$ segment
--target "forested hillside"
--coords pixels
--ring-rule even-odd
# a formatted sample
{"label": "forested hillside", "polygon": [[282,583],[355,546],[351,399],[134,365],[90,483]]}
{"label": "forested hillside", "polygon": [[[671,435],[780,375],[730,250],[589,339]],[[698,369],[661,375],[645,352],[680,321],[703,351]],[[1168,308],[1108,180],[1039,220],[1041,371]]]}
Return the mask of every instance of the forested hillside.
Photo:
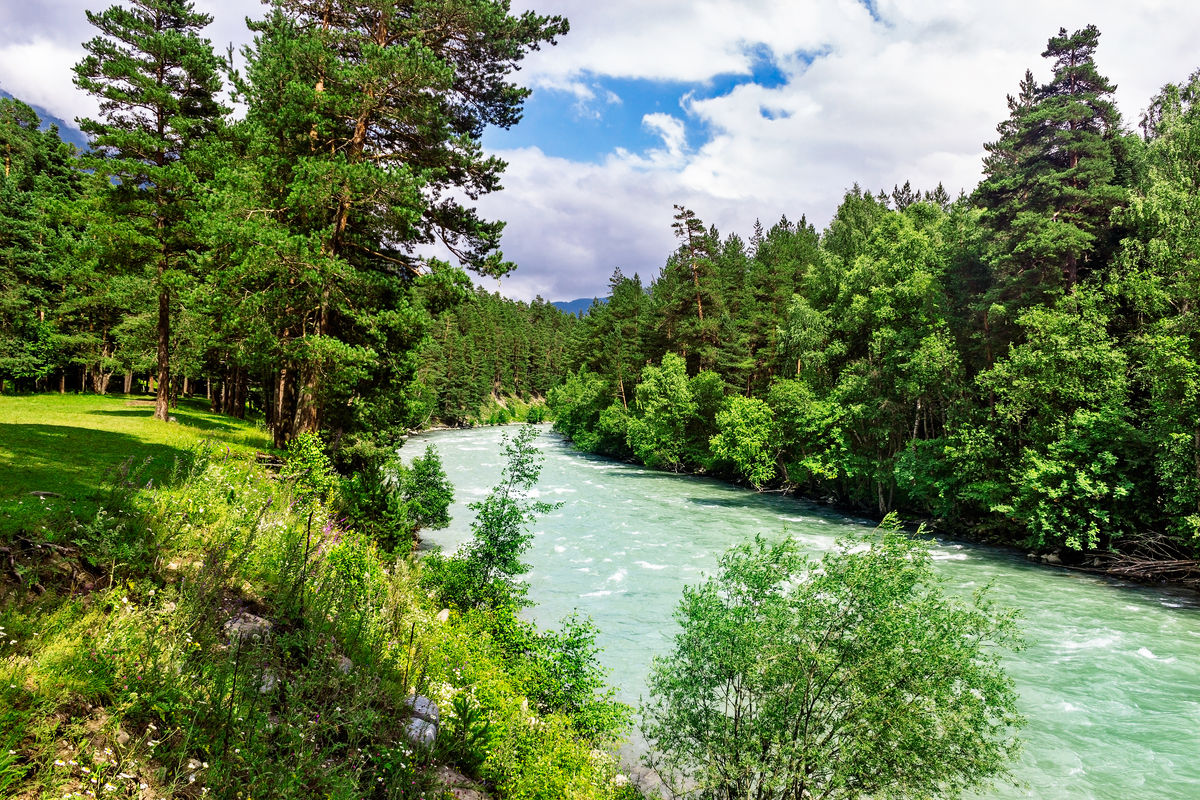
{"label": "forested hillside", "polygon": [[[525,53],[565,31],[565,20],[528,14],[442,20],[453,32],[422,44],[459,71],[425,70],[405,37],[425,29],[419,15],[373,26],[351,14],[324,22],[304,3],[280,0],[262,21],[242,72],[228,70],[200,34],[209,18],[188,11],[173,22],[183,39],[164,50],[128,11],[92,15],[98,33],[76,70],[78,86],[104,101],[101,118],[83,121],[94,151],[82,157],[20,101],[0,98],[0,286],[0,379],[7,390],[154,391],[160,418],[177,395],[202,392],[220,412],[261,412],[279,447],[301,432],[323,430],[341,465],[365,465],[408,427],[539,418],[546,397],[560,429],[581,447],[671,470],[700,470],[886,513],[893,509],[971,526],[979,535],[1079,558],[1113,550],[1168,563],[1200,552],[1200,337],[1196,326],[1200,140],[1199,77],[1162,88],[1135,127],[1121,119],[1095,57],[1100,33],[1093,27],[1049,39],[1049,81],[1021,78],[986,153],[983,181],[967,196],[906,184],[876,193],[852,187],[823,232],[803,218],[756,226],[747,239],[706,226],[694,210],[676,207],[677,249],[648,284],[615,269],[604,302],[576,318],[539,299],[528,305],[473,289],[464,269],[422,255],[422,246],[439,241],[478,275],[500,275],[513,267],[497,251],[501,227],[450,198],[495,189],[502,164],[477,145],[483,126],[514,124],[526,92],[505,80]],[[235,121],[217,99],[229,84],[248,112]],[[142,61],[106,65],[123,35]],[[478,37],[476,50],[453,46],[457,34]],[[166,75],[157,89],[141,85],[138,74]]]}
{"label": "forested hillside", "polygon": [[1025,544],[1078,561],[1112,549],[1127,554],[1109,566],[1158,577],[1177,577],[1175,560],[1200,553],[1200,334],[1197,323],[1200,198],[1200,74],[1154,96],[1136,134],[1122,121],[1094,58],[1100,34],[1091,27],[1051,38],[1045,51],[1053,76],[1041,85],[1027,72],[987,152],[982,183],[953,203],[941,186],[922,193],[907,183],[887,194],[850,189],[828,227],[820,233],[804,219],[756,227],[748,240],[705,226],[691,209],[676,208],[677,249],[650,285],[616,271],[609,304],[595,307],[577,326],[568,380],[550,395],[558,426],[581,447],[675,470],[697,470],[738,477],[760,488],[782,487],[871,510],[938,517],[998,541]]}
{"label": "forested hillside", "polygon": [[[105,392],[146,388],[154,392],[159,420],[177,396],[202,391],[216,409],[241,418],[249,409],[262,414],[280,448],[300,433],[322,431],[343,463],[356,464],[444,408],[470,416],[478,411],[434,398],[428,386],[467,391],[461,380],[438,371],[462,367],[453,341],[432,338],[442,321],[486,319],[515,337],[526,316],[535,328],[541,313],[473,294],[466,271],[497,277],[513,269],[497,248],[503,223],[481,219],[469,201],[498,188],[503,162],[484,153],[479,143],[484,128],[515,125],[528,92],[509,79],[523,57],[568,30],[565,18],[511,13],[505,4],[476,2],[436,5],[324,4],[279,0],[250,25],[256,37],[234,70],[203,35],[212,18],[187,3],[138,0],[87,15],[95,32],[75,70],[75,85],[99,102],[99,116],[80,121],[92,149],[79,155],[19,100],[0,98],[0,389]],[[493,391],[532,395],[546,391],[543,359],[516,366],[512,348],[471,354],[505,362],[490,368]],[[427,256],[435,242],[453,255],[459,266]],[[228,90],[245,111],[236,120],[222,99]]]}
{"label": "forested hillside", "polygon": [[[430,398],[428,418],[452,425],[474,421],[505,422],[516,419],[540,421],[546,393],[559,381],[565,369],[566,333],[575,319],[539,298],[529,305],[477,290],[470,300],[445,311],[435,323],[429,341],[422,350],[418,378]],[[533,409],[523,409],[524,413],[497,404],[507,399],[521,403],[538,403]],[[479,416],[491,404],[494,418]]]}

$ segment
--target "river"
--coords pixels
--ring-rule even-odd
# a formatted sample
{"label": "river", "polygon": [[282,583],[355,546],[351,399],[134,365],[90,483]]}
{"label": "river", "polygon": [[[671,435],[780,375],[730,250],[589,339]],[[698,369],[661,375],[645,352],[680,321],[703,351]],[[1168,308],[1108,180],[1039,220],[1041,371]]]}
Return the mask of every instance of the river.
{"label": "river", "polygon": [[[1018,554],[942,539],[935,544],[935,560],[948,585],[966,591],[991,582],[995,599],[1019,610],[1027,647],[1009,660],[1028,724],[1022,731],[1026,751],[1014,770],[1024,786],[999,786],[980,797],[1052,800],[1193,800],[1200,797],[1200,605],[1191,593],[1118,584],[1108,579],[1030,564]],[[727,548],[758,533],[789,534],[814,554],[831,549],[839,535],[868,531],[873,523],[786,496],[756,493],[710,479],[671,475],[576,452],[564,439],[545,428],[537,443],[546,456],[537,494],[545,500],[564,504],[535,524],[535,540],[527,556],[533,619],[548,628],[575,609],[595,620],[603,661],[622,699],[635,705],[644,691],[651,658],[669,649],[676,626],[671,616],[684,585],[697,584]],[[411,438],[401,451],[406,460],[420,453],[428,442],[436,447],[457,493],[449,529],[425,533],[425,539],[451,551],[470,537],[468,504],[485,496],[502,470],[501,428],[433,432]]]}

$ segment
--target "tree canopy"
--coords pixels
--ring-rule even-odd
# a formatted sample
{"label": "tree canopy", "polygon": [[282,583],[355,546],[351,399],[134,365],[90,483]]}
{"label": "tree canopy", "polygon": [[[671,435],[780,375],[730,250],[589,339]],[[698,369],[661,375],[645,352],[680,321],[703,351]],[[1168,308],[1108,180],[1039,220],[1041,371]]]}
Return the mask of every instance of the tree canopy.
{"label": "tree canopy", "polygon": [[873,542],[846,541],[817,561],[800,553],[792,540],[757,540],[733,548],[721,559],[716,576],[686,590],[674,616],[681,627],[670,654],[655,659],[649,681],[650,699],[644,707],[644,732],[653,748],[646,760],[675,793],[697,798],[892,798],[957,797],[1008,776],[1008,764],[1020,749],[1015,733],[1021,723],[1012,682],[1000,663],[1004,650],[1019,645],[1012,615],[990,605],[982,593],[969,603],[946,592],[934,576],[928,544],[889,529]]}

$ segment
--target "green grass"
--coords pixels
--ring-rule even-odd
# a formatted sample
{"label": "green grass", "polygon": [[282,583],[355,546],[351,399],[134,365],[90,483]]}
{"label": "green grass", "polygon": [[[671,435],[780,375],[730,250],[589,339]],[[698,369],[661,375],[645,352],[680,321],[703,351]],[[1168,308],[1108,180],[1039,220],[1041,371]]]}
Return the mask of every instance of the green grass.
{"label": "green grass", "polygon": [[[253,450],[267,439],[252,427],[189,407],[176,412],[180,424],[154,423],[147,408],[125,406],[123,398],[44,396],[0,399],[3,492],[10,502],[30,504],[26,490],[80,492],[79,498],[104,499],[103,510],[71,527],[49,518],[46,533],[0,544],[0,798],[187,799],[451,800],[435,779],[438,765],[452,764],[495,787],[498,796],[531,800],[629,800],[636,795],[616,782],[617,765],[561,713],[537,713],[524,689],[535,681],[534,664],[512,655],[493,635],[494,622],[478,613],[441,615],[419,582],[420,564],[382,554],[369,538],[344,528],[335,511],[313,496],[320,479],[305,472],[299,488],[254,461]],[[172,465],[152,487],[109,492],[103,485],[104,468],[129,456],[173,460],[186,452],[180,470]],[[445,734],[431,752],[408,745],[405,699],[415,691],[442,704]],[[225,632],[225,621],[245,611],[273,621],[272,635],[237,643]],[[193,447],[203,439],[216,439],[218,448]]]}
{"label": "green grass", "polygon": [[[171,412],[178,422],[165,423],[152,419],[153,407],[141,398],[123,395],[72,395],[44,394],[28,396],[0,396],[0,542],[20,533],[38,537],[42,530],[60,529],[70,517],[83,518],[95,513],[98,501],[117,478],[119,467],[131,459],[134,475],[141,485],[153,480],[157,485],[170,478],[177,459],[204,438],[241,453],[270,448],[270,436],[253,423],[209,413],[203,401],[184,400]],[[31,492],[51,492],[61,497],[40,499]]]}

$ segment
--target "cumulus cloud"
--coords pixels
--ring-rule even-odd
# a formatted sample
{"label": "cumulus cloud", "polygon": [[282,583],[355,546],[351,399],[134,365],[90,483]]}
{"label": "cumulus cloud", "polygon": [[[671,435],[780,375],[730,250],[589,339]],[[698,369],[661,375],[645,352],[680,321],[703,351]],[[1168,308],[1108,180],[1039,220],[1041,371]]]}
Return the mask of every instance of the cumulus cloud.
{"label": "cumulus cloud", "polygon": [[0,46],[0,88],[28,103],[40,106],[68,122],[78,115],[83,116],[96,113],[98,106],[92,99],[81,95],[73,86],[71,67],[83,54],[82,48],[68,46],[39,36],[31,40]]}
{"label": "cumulus cloud", "polygon": [[[1039,54],[1060,26],[1072,31],[1094,22],[1103,33],[1097,58],[1101,71],[1118,84],[1117,100],[1129,124],[1135,123],[1150,96],[1166,81],[1183,79],[1200,64],[1191,35],[1200,25],[1200,5],[1159,0],[1133,8],[1119,2],[1018,2],[983,4],[961,0],[877,0],[873,15],[863,2],[832,0],[804,2],[611,2],[603,4],[553,1],[533,4],[542,13],[563,13],[572,20],[572,31],[559,46],[533,55],[521,78],[536,89],[571,79],[636,78],[680,83],[681,113],[708,138],[688,144],[681,121],[662,112],[647,115],[643,120],[664,142],[646,155],[619,151],[597,167],[556,161],[535,150],[502,154],[512,162],[507,192],[488,201],[489,212],[510,221],[503,243],[526,275],[510,288],[529,297],[534,287],[555,297],[601,293],[613,263],[654,273],[673,247],[669,232],[671,203],[683,201],[724,232],[746,233],[758,218],[768,225],[782,214],[825,225],[847,188],[857,182],[873,191],[906,181],[923,190],[942,182],[952,194],[973,188],[979,179],[984,142],[995,138],[995,126],[1007,113],[1005,99],[1028,67],[1043,81],[1051,67]],[[724,93],[698,98],[688,89],[727,74],[750,76],[764,52],[784,78],[773,86],[743,83]],[[587,207],[567,228],[548,225],[545,210],[532,212],[530,195],[571,208]],[[547,258],[561,252],[558,241],[570,242],[571,257]],[[554,175],[552,187],[538,183],[538,174]]]}
{"label": "cumulus cloud", "polygon": [[[951,193],[972,188],[979,178],[983,143],[990,140],[1026,67],[1044,81],[1050,65],[1038,55],[1060,26],[1072,31],[1094,22],[1103,33],[1097,58],[1101,71],[1118,85],[1117,99],[1127,121],[1134,124],[1151,95],[1165,82],[1182,79],[1198,66],[1193,33],[1200,28],[1200,5],[1190,0],[1057,0],[1011,0],[1005,3],[913,0],[787,0],[518,0],[514,7],[567,15],[572,31],[557,45],[531,54],[516,78],[561,105],[565,117],[595,120],[622,104],[654,139],[643,151],[627,145],[586,163],[555,157],[554,143],[497,153],[509,162],[504,191],[483,199],[482,212],[508,221],[503,249],[521,268],[501,284],[507,295],[556,299],[603,294],[613,266],[651,277],[674,246],[670,228],[673,203],[684,203],[726,232],[747,232],[757,217],[769,224],[783,214],[825,225],[845,190],[856,181],[873,190],[909,180],[923,190],[942,181]],[[71,85],[70,70],[91,30],[82,14],[90,0],[45,0],[40,3],[3,3],[0,20],[0,86],[69,119],[92,110]],[[207,33],[220,50],[249,41],[242,16],[262,11],[239,0],[197,0],[217,21]],[[631,80],[675,91],[676,108],[638,108],[634,96],[618,97]],[[768,62],[774,79],[761,86],[750,79]],[[744,76],[739,85],[718,91],[718,77]]]}

